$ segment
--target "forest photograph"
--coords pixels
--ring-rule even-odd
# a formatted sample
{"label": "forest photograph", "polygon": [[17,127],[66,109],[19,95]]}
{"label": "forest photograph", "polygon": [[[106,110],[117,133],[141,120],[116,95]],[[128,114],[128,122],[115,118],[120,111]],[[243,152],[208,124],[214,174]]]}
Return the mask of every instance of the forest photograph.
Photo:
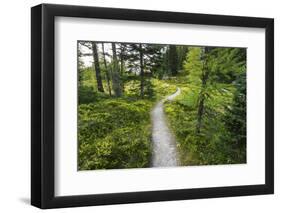
{"label": "forest photograph", "polygon": [[239,47],[224,47],[137,43],[125,43],[105,41],[77,41],[78,95],[78,104],[77,108],[78,118],[78,155],[77,159],[79,171],[86,170],[115,169],[146,168],[211,165],[243,164],[247,163],[246,148],[246,79],[247,49]]}

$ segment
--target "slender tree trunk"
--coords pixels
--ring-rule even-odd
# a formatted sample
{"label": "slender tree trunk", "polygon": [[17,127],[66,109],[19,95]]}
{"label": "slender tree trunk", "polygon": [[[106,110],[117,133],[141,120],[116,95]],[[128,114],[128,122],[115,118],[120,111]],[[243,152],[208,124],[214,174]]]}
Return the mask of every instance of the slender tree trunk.
{"label": "slender tree trunk", "polygon": [[[121,48],[120,55],[120,76],[123,76],[124,68],[124,48],[123,50],[124,47],[121,43],[121,47],[120,50]],[[121,81],[122,86],[121,84],[122,89],[123,93],[125,88],[123,87],[125,86],[123,81],[122,83]]]}
{"label": "slender tree trunk", "polygon": [[95,42],[91,42],[92,46],[93,54],[94,64],[95,72],[96,76],[97,86],[98,91],[103,92],[104,92],[104,90],[102,82],[101,73],[99,63],[99,59],[98,55],[97,46]]}
{"label": "slender tree trunk", "polygon": [[178,72],[178,57],[177,50],[175,45],[169,45],[169,67],[170,71],[173,76],[176,76]]}
{"label": "slender tree trunk", "polygon": [[144,96],[144,68],[143,57],[143,53],[142,44],[139,44],[140,60],[140,75],[141,79],[140,86],[140,95],[142,99]]}
{"label": "slender tree trunk", "polygon": [[179,70],[183,69],[183,63],[186,57],[188,50],[187,46],[181,46],[179,47],[178,56],[178,61],[177,66],[178,64],[177,69]]}
{"label": "slender tree trunk", "polygon": [[202,122],[205,110],[205,101],[207,93],[207,82],[209,78],[209,73],[210,73],[209,69],[207,65],[207,55],[211,49],[212,48],[207,47],[204,49],[204,53],[203,61],[204,59],[203,65],[201,79],[201,89],[199,95],[198,105],[197,118],[197,128],[196,126],[197,133],[199,133],[201,132]]}
{"label": "slender tree trunk", "polygon": [[205,96],[201,93],[200,92],[199,97],[198,109],[197,116],[197,125],[196,129],[197,133],[200,133],[201,131],[202,124],[202,120],[204,112],[204,106]]}
{"label": "slender tree trunk", "polygon": [[123,47],[124,49],[123,44],[121,44],[120,51],[120,72],[121,76],[122,76],[124,69],[124,51]]}
{"label": "slender tree trunk", "polygon": [[110,78],[109,71],[107,65],[105,54],[104,45],[104,43],[102,43],[102,47],[103,55],[105,70],[106,75],[107,85],[110,97],[112,95],[111,93]]}
{"label": "slender tree trunk", "polygon": [[112,78],[113,88],[115,95],[115,96],[120,97],[122,95],[122,91],[120,82],[120,78],[119,73],[118,64],[116,52],[116,47],[115,43],[112,43],[113,60],[113,67]]}

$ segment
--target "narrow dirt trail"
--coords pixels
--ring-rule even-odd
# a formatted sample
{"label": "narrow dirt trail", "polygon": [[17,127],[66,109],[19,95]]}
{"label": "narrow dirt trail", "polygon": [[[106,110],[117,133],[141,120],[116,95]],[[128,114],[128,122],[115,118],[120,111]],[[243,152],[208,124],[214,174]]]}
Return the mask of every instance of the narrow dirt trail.
{"label": "narrow dirt trail", "polygon": [[172,100],[181,93],[181,92],[180,88],[177,88],[177,91],[171,95],[162,100],[158,102],[152,110],[151,112],[152,124],[152,134],[153,150],[152,167],[170,167],[177,166],[178,164],[177,150],[176,145],[176,141],[174,136],[168,126],[166,120],[166,118],[163,105],[165,100]]}

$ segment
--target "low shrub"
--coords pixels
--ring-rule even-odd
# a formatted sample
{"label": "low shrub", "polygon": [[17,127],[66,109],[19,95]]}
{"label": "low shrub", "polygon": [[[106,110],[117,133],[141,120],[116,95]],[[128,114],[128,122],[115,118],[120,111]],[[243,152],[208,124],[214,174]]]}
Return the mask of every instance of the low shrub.
{"label": "low shrub", "polygon": [[151,134],[150,129],[150,119],[149,114],[152,103],[146,100],[131,101],[115,98],[117,99],[109,99],[101,100],[94,104],[81,104],[79,107],[78,137],[79,143],[79,170],[104,169],[131,168],[147,167],[150,163],[150,157],[151,153],[150,144],[150,138]]}

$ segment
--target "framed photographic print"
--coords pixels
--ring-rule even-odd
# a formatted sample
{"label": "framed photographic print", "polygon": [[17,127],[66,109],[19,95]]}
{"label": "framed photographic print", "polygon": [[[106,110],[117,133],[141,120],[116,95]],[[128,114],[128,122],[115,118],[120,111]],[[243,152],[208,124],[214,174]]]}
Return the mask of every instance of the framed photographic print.
{"label": "framed photographic print", "polygon": [[269,18],[260,18],[139,10],[43,4],[31,8],[32,65],[31,69],[32,83],[31,198],[32,205],[42,208],[51,208],[173,200],[267,194],[274,192],[274,20]]}

